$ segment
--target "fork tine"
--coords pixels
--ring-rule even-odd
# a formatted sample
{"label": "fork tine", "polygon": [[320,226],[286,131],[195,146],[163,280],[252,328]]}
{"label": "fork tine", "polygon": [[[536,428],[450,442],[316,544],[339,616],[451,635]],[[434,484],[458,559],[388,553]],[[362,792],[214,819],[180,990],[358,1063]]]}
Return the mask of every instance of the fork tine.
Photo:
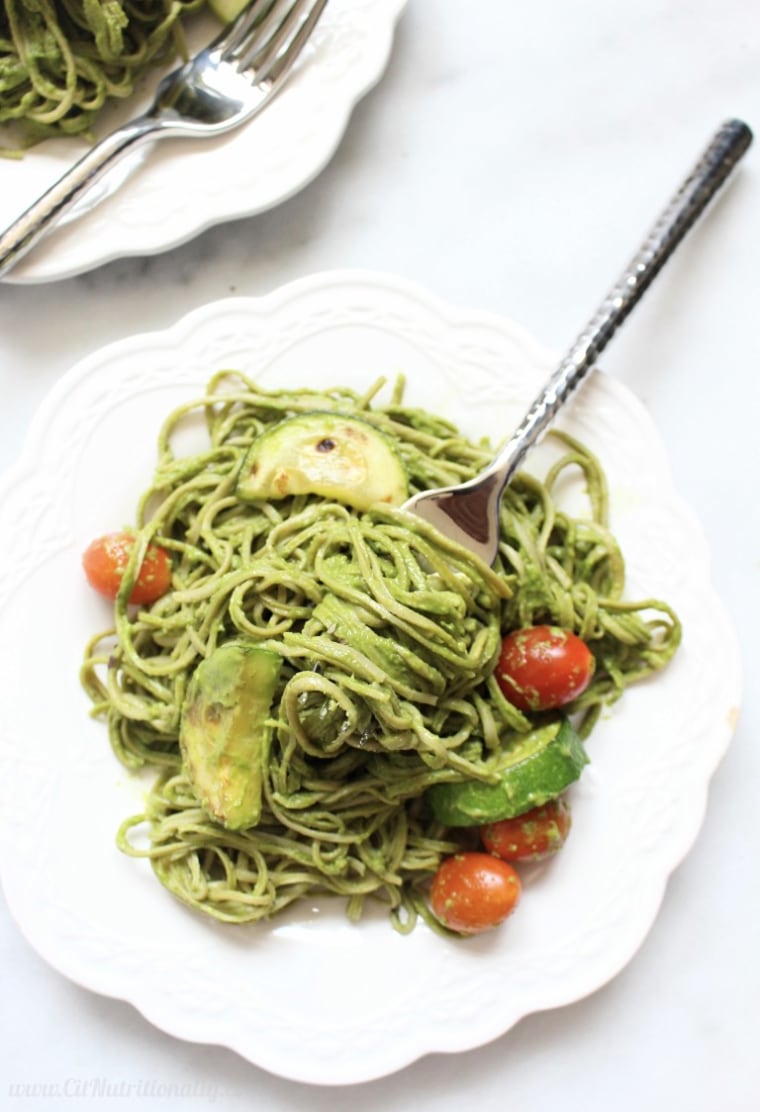
{"label": "fork tine", "polygon": [[218,38],[215,44],[216,48],[221,51],[221,60],[235,62],[241,50],[245,50],[255,34],[257,41],[260,34],[265,36],[269,34],[268,19],[280,0],[253,0],[248,6]]}
{"label": "fork tine", "polygon": [[252,72],[258,81],[276,82],[283,78],[292,67],[310,36],[326,5],[327,0],[289,0],[289,11],[277,21],[273,18],[279,14],[277,3],[268,14],[266,22],[271,25],[278,24],[267,41],[262,42],[265,36],[257,33],[249,51],[241,53],[237,63]]}

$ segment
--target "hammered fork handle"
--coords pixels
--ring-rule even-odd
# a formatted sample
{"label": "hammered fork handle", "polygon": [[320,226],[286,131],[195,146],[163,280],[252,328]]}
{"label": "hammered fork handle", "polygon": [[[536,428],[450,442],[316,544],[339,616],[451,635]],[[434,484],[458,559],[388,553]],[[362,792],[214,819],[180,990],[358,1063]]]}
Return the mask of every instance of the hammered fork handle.
{"label": "hammered fork handle", "polygon": [[745,122],[732,118],[719,128],[700,159],[657,221],[639,249],[528,410],[513,435],[480,478],[498,479],[499,489],[503,490],[521,464],[526,454],[552,422],[559,410],[584,380],[618,328],[638,302],[660,270],[727,178],[752,141],[752,132]]}

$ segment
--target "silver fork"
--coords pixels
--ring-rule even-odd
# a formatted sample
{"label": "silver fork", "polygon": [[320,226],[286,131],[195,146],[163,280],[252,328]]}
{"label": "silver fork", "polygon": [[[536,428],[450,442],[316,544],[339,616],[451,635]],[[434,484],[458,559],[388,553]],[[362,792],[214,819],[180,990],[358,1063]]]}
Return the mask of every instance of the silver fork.
{"label": "silver fork", "polygon": [[595,361],[667,261],[754,140],[750,127],[740,119],[731,119],[718,129],[705,151],[654,226],[628,266],[526,412],[518,428],[489,465],[476,478],[455,486],[424,491],[410,498],[401,508],[426,520],[447,537],[453,539],[492,565],[498,553],[500,537],[499,510],[501,496],[531,447],[539,440],[558,412],[595,367]]}
{"label": "silver fork", "polygon": [[161,81],[150,109],[104,137],[0,235],[0,277],[49,232],[114,165],[141,145],[163,138],[199,138],[215,136],[241,125],[259,113],[279,91],[301,53],[325,7],[328,0],[251,0],[237,18],[207,47]]}

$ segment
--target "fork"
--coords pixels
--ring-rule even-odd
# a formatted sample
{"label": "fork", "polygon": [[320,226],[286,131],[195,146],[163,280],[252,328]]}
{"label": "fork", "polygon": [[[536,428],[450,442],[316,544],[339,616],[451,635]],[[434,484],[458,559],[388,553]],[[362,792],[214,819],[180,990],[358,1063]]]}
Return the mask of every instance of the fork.
{"label": "fork", "polygon": [[497,557],[500,537],[499,512],[501,496],[531,447],[537,442],[561,408],[594,368],[595,361],[726,179],[754,139],[751,130],[743,120],[730,119],[717,130],[700,159],[654,225],[644,243],[524,415],[520,425],[491,462],[477,477],[455,486],[424,491],[413,496],[400,508],[433,524],[439,532],[469,549],[490,565]]}
{"label": "fork", "polygon": [[210,45],[162,79],[149,110],[105,136],[0,235],[0,277],[48,233],[114,165],[141,145],[165,138],[200,138],[217,136],[250,120],[268,104],[284,84],[326,6],[327,0],[251,0],[239,15]]}

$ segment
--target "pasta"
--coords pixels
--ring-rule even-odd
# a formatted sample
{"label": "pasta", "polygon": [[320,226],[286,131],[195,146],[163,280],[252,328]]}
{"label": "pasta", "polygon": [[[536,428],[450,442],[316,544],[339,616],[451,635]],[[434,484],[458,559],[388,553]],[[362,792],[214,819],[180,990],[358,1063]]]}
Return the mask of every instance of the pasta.
{"label": "pasta", "polygon": [[[589,642],[596,660],[594,679],[572,707],[581,735],[588,735],[602,710],[634,682],[663,668],[681,639],[678,618],[664,602],[624,600],[624,558],[607,526],[606,483],[598,461],[576,440],[555,432],[563,454],[542,481],[520,473],[503,497],[501,553],[493,570],[417,518],[389,506],[360,511],[309,494],[245,505],[234,494],[241,462],[253,440],[285,417],[317,410],[359,415],[391,438],[404,462],[412,492],[471,478],[491,457],[488,445],[473,445],[448,422],[403,404],[401,381],[386,406],[375,402],[382,381],[362,396],[341,387],[328,391],[266,391],[242,376],[224,371],[211,378],[205,396],[172,412],[160,432],[155,479],[138,503],[135,528],[138,540],[115,609],[115,627],[88,645],[81,677],[96,714],[106,718],[112,750],[125,767],[159,769],[143,813],[125,819],[116,838],[123,852],[150,860],[158,879],[180,900],[225,922],[265,919],[309,892],[345,896],[349,917],[358,919],[368,896],[386,902],[396,929],[410,930],[420,914],[429,919],[423,889],[442,858],[462,845],[461,837],[430,820],[423,794],[432,784],[493,777],[489,759],[536,723],[504,699],[492,675],[503,631],[544,622],[572,630]],[[279,653],[282,667],[272,708],[273,739],[259,824],[243,831],[229,831],[203,810],[183,767],[177,734],[190,676],[215,647],[240,637]],[[149,607],[127,605],[128,586],[149,542],[157,542],[173,556],[173,589]],[[571,518],[556,505],[553,492],[573,469],[581,471],[591,509],[585,518]],[[208,448],[191,456],[176,453],[177,433],[200,414],[208,434]]]}
{"label": "pasta", "polygon": [[0,8],[0,124],[20,125],[28,142],[54,134],[67,135],[89,133],[98,112],[109,99],[131,96],[137,80],[150,67],[161,64],[183,50],[182,18],[203,5],[206,0],[108,0],[104,4],[83,0],[5,0]]}

